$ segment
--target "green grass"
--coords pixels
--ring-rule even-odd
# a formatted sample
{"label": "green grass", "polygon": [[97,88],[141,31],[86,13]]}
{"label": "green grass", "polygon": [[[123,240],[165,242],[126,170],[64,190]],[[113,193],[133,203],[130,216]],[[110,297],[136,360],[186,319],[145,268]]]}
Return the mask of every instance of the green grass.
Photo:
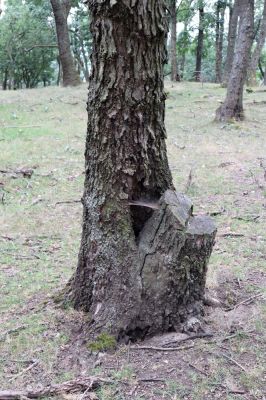
{"label": "green grass", "polygon": [[[28,384],[60,382],[71,378],[84,370],[93,371],[92,366],[84,364],[80,370],[72,368],[72,359],[66,363],[69,345],[75,343],[75,328],[83,317],[71,309],[59,310],[51,299],[69,280],[76,266],[81,228],[82,207],[78,204],[56,204],[61,202],[81,199],[83,190],[84,148],[86,125],[86,85],[74,89],[50,88],[2,93],[0,103],[0,132],[1,170],[15,170],[24,167],[34,167],[32,178],[28,179],[15,174],[0,173],[0,271],[1,313],[0,336],[14,327],[24,326],[23,330],[10,334],[0,342],[0,353],[5,361],[0,364],[0,385],[4,388],[22,387]],[[265,289],[265,256],[266,252],[265,229],[265,183],[260,162],[266,155],[266,128],[265,105],[252,103],[266,100],[266,93],[258,91],[245,95],[246,121],[227,124],[217,124],[213,122],[216,110],[226,91],[216,85],[188,83],[174,84],[167,83],[166,123],[168,135],[167,141],[169,160],[177,190],[181,192],[185,190],[189,174],[192,169],[192,183],[187,193],[193,200],[195,213],[223,212],[215,217],[219,229],[216,246],[210,261],[207,285],[212,290],[223,291],[225,299],[232,304]],[[212,399],[219,387],[212,386],[232,377],[247,390],[247,400],[262,399],[264,366],[262,341],[266,319],[265,305],[259,300],[254,307],[254,314],[240,322],[239,333],[231,344],[232,357],[245,364],[249,373],[243,374],[225,360],[210,356],[204,344],[202,351],[210,366],[209,377],[205,379],[189,368],[183,371],[184,379],[167,377],[167,384],[160,388],[154,388],[154,398],[182,399],[186,394],[189,400]],[[133,385],[139,366],[123,360],[124,367],[116,367],[112,375],[116,385],[100,388],[98,395],[100,399],[130,398],[125,383],[121,390],[120,381],[126,381]],[[39,370],[23,374],[12,382],[8,380],[22,371],[25,365],[8,361],[33,358],[40,359]],[[89,352],[87,345],[76,344],[71,351],[75,353],[80,346],[85,356]],[[149,386],[146,394],[137,391],[135,398],[150,399]],[[243,237],[222,237],[227,232],[240,233]],[[232,394],[226,393],[224,399],[240,399]],[[231,279],[221,285],[220,280],[228,274]],[[235,291],[234,280],[241,283],[240,289]],[[255,333],[245,336],[244,332],[253,328]],[[150,360],[148,368],[152,368],[154,360]]]}

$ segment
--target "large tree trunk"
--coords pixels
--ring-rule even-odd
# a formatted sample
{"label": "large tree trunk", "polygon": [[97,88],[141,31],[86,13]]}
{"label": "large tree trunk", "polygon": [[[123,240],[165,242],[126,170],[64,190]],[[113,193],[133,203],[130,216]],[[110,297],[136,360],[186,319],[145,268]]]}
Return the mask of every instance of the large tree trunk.
{"label": "large tree trunk", "polygon": [[229,78],[231,71],[233,63],[235,47],[236,40],[239,15],[239,10],[240,0],[235,0],[234,6],[232,3],[232,0],[231,0],[229,4],[229,24],[228,39],[227,52],[225,65],[225,69],[223,78],[223,82],[226,86],[228,84]]}
{"label": "large tree trunk", "polygon": [[226,3],[220,0],[218,0],[216,6],[216,78],[215,76],[216,83],[221,83],[222,79],[222,70],[223,54],[223,50],[224,28],[224,23],[225,11]]}
{"label": "large tree trunk", "polygon": [[176,0],[171,0],[171,6],[170,10],[171,16],[171,23],[170,21],[171,28],[171,41],[170,45],[171,49],[170,53],[171,57],[171,81],[176,81],[180,80],[179,78],[177,64],[177,55],[176,44],[177,36],[176,32],[177,24],[176,20],[177,16]]}
{"label": "large tree trunk", "polygon": [[266,0],[264,2],[264,6],[262,18],[260,25],[259,35],[258,38],[255,49],[254,50],[251,57],[249,66],[248,71],[248,84],[252,86],[255,86],[257,82],[256,78],[256,74],[259,61],[265,42],[266,36]]}
{"label": "large tree trunk", "polygon": [[67,20],[71,7],[70,0],[50,0],[52,7],[55,20],[56,29],[60,60],[62,68],[63,84],[65,86],[75,86],[80,84],[80,78],[75,68],[74,62],[71,51],[70,46],[69,34],[68,29]]}
{"label": "large tree trunk", "polygon": [[201,311],[207,263],[214,241],[215,229],[207,217],[202,219],[192,217],[192,204],[183,196],[177,195],[174,191],[166,153],[164,116],[165,110],[165,96],[163,84],[163,66],[166,60],[166,48],[167,20],[164,0],[119,0],[102,3],[91,0],[89,3],[93,41],[92,70],[90,80],[88,102],[88,128],[86,144],[86,171],[84,197],[83,230],[77,270],[70,284],[70,295],[75,307],[90,312],[92,331],[105,330],[121,338],[126,335],[133,338],[177,328],[188,316]]}
{"label": "large tree trunk", "polygon": [[201,72],[202,66],[203,44],[204,44],[204,19],[205,17],[203,4],[199,9],[199,26],[197,43],[196,58],[195,81],[201,81],[202,75],[202,70]]}
{"label": "large tree trunk", "polygon": [[224,121],[232,119],[243,119],[243,92],[244,84],[246,79],[251,47],[252,46],[254,25],[254,0],[242,0],[240,12],[240,23],[233,64],[229,79],[226,98],[223,104],[219,108],[216,113],[217,120]]}

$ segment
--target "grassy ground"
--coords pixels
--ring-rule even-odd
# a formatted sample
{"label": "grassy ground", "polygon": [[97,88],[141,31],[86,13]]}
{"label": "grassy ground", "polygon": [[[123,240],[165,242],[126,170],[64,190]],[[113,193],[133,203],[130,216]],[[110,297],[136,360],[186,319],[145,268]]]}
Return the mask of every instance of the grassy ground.
{"label": "grassy ground", "polygon": [[[195,340],[191,349],[175,352],[137,351],[124,346],[106,354],[91,354],[84,331],[87,317],[70,309],[62,310],[55,305],[52,298],[57,289],[64,286],[75,269],[80,236],[81,206],[77,201],[81,198],[83,186],[83,155],[86,124],[86,86],[73,89],[54,88],[0,93],[0,264],[0,389],[35,387],[62,382],[77,376],[91,374],[109,377],[114,383],[98,390],[96,398],[105,399],[229,399],[265,399],[265,334],[266,308],[264,300],[266,281],[266,240],[265,236],[266,204],[266,92],[260,88],[245,96],[246,120],[240,123],[218,124],[213,122],[215,110],[224,96],[225,91],[216,85],[183,83],[172,86],[168,83],[166,87],[168,94],[166,121],[168,133],[168,150],[170,163],[177,189],[186,192],[194,201],[196,213],[210,213],[216,220],[219,229],[216,246],[210,262],[208,281],[208,290],[222,300],[223,308],[206,308],[205,322],[208,330],[215,335],[209,340]],[[160,344],[170,337],[166,336],[147,341],[147,345]],[[31,180],[20,173],[22,168],[33,168]],[[67,396],[62,394],[58,398],[81,399],[81,394]]]}

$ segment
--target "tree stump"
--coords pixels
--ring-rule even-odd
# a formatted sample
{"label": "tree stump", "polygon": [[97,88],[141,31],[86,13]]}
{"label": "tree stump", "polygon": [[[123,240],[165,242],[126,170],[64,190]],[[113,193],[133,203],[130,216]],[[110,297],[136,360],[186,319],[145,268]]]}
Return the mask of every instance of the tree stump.
{"label": "tree stump", "polygon": [[168,189],[159,201],[159,209],[154,211],[152,216],[146,223],[139,237],[140,274],[142,286],[141,305],[139,312],[139,320],[134,322],[136,326],[130,330],[129,334],[134,336],[133,332],[143,333],[143,336],[180,329],[181,325],[189,317],[202,314],[205,285],[208,261],[213,247],[216,233],[216,228],[211,218],[207,216],[193,216],[192,212],[193,208],[191,201],[184,195],[175,192]]}

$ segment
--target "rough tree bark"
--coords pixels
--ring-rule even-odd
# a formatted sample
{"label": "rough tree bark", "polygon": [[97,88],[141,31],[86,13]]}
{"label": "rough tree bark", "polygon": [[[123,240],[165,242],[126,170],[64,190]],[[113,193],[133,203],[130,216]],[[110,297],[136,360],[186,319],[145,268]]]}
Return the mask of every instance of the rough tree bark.
{"label": "rough tree bark", "polygon": [[175,193],[168,164],[165,139],[166,135],[164,122],[165,98],[163,79],[163,66],[166,61],[167,14],[164,0],[125,0],[101,1],[89,0],[93,41],[92,65],[88,101],[88,127],[85,156],[86,164],[84,196],[83,229],[77,270],[69,285],[69,295],[76,308],[90,313],[92,332],[106,330],[118,338],[129,337],[134,338],[178,328],[187,317],[201,312],[207,264],[214,241],[215,227],[208,217],[192,217],[192,203],[185,197]]}
{"label": "rough tree bark", "polygon": [[224,1],[218,0],[216,6],[216,78],[215,76],[216,83],[221,83],[222,81],[222,74],[223,54],[223,50],[224,28],[224,24],[225,12],[226,4]]}
{"label": "rough tree bark", "polygon": [[71,51],[70,46],[69,34],[68,30],[67,19],[71,8],[71,4],[70,0],[50,0],[55,20],[56,29],[60,60],[62,68],[63,86],[75,86],[80,84],[80,78],[75,68],[74,62]]}
{"label": "rough tree bark", "polygon": [[251,57],[248,70],[248,84],[254,87],[257,83],[256,77],[256,73],[259,62],[260,57],[265,43],[266,37],[266,0],[264,2],[264,6],[262,18],[261,20],[259,34],[255,49],[254,50]]}
{"label": "rough tree bark", "polygon": [[242,0],[241,3],[240,14],[240,18],[237,41],[235,48],[235,53],[232,67],[229,79],[226,98],[223,104],[218,109],[216,113],[216,120],[225,121],[232,119],[243,119],[244,115],[243,112],[243,92],[244,84],[246,79],[251,47],[252,46],[254,26],[254,0]]}
{"label": "rough tree bark", "polygon": [[178,69],[177,64],[177,51],[176,47],[177,35],[176,31],[177,27],[177,21],[176,23],[177,13],[176,0],[171,0],[170,6],[171,22],[170,21],[171,29],[171,41],[170,45],[171,49],[170,53],[171,57],[171,81],[179,81]]}
{"label": "rough tree bark", "polygon": [[195,81],[201,81],[201,77],[202,73],[201,68],[202,70],[202,57],[203,53],[204,35],[204,21],[205,17],[203,4],[201,1],[201,5],[199,9],[199,26],[197,43],[196,58]]}
{"label": "rough tree bark", "polygon": [[227,85],[231,71],[233,63],[235,46],[236,40],[238,23],[239,15],[239,10],[240,0],[235,0],[234,4],[233,6],[232,0],[229,3],[229,24],[228,39],[227,52],[225,65],[225,69],[223,78],[223,82],[225,86]]}

